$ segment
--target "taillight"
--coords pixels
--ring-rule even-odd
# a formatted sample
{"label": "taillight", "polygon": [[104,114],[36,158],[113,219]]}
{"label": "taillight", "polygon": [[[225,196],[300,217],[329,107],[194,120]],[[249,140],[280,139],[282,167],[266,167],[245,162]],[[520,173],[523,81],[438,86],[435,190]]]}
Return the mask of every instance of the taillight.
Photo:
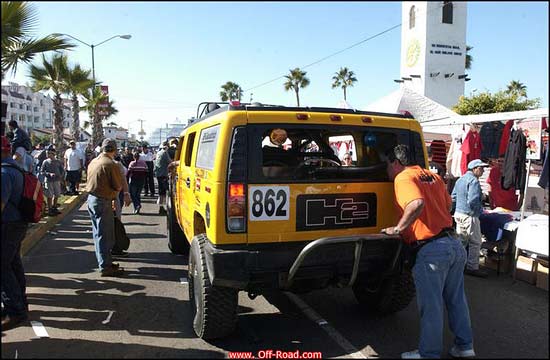
{"label": "taillight", "polygon": [[227,218],[228,230],[232,232],[244,232],[246,229],[246,213],[245,190],[245,183],[230,183],[228,187],[227,202]]}
{"label": "taillight", "polygon": [[227,177],[227,192],[226,215],[227,232],[246,232],[246,221],[247,217],[246,202],[247,160],[247,133],[245,127],[236,127],[233,132],[233,137],[229,154]]}

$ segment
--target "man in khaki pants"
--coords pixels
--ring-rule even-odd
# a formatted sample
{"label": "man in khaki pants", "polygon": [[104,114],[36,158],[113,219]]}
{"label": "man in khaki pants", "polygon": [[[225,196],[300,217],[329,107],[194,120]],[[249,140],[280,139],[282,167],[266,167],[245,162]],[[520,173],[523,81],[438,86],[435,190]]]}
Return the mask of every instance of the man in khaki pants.
{"label": "man in khaki pants", "polygon": [[489,275],[479,268],[479,258],[482,239],[481,238],[481,233],[479,216],[481,215],[482,207],[482,193],[479,179],[484,172],[484,168],[490,166],[477,158],[468,163],[468,171],[462,177],[457,180],[451,195],[452,201],[456,206],[454,217],[456,224],[456,231],[464,240],[468,247],[468,257],[465,272],[465,274],[484,278]]}

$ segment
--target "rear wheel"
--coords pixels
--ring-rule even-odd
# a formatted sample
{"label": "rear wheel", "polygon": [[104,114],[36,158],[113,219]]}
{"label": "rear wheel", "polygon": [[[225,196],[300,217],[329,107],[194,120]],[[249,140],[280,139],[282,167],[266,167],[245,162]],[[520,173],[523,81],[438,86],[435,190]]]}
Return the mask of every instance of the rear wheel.
{"label": "rear wheel", "polygon": [[359,303],[366,306],[367,311],[374,312],[385,315],[397,312],[402,310],[409,305],[415,295],[415,289],[413,277],[410,271],[404,269],[399,273],[385,280],[379,287],[375,288],[373,284],[359,278],[353,286],[353,291],[356,298]]}
{"label": "rear wheel", "polygon": [[168,232],[168,246],[170,250],[173,254],[188,254],[189,250],[189,243],[186,238],[177,221],[176,213],[172,201],[172,196],[169,194],[167,197],[167,216],[166,216]]}
{"label": "rear wheel", "polygon": [[202,339],[212,339],[224,337],[232,333],[235,329],[237,318],[238,294],[238,290],[230,288],[212,286],[209,279],[204,250],[204,245],[207,239],[205,234],[199,234],[193,238],[189,255],[188,278],[189,302],[193,309],[194,314],[193,325],[194,330],[198,337]]}

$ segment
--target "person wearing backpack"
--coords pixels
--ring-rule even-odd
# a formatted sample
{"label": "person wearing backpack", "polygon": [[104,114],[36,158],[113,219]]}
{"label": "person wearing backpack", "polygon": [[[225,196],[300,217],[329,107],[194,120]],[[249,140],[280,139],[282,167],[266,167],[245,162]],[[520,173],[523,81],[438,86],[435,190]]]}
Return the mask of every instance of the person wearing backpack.
{"label": "person wearing backpack", "polygon": [[21,244],[26,234],[28,225],[19,210],[19,205],[22,199],[24,184],[23,173],[16,168],[18,164],[12,159],[10,143],[6,137],[1,136],[1,160],[2,164],[1,171],[2,175],[1,188],[1,219],[1,282],[2,302],[4,306],[2,310],[2,332],[14,328],[25,322],[28,318],[28,307],[26,295],[26,282],[24,270],[20,255]]}

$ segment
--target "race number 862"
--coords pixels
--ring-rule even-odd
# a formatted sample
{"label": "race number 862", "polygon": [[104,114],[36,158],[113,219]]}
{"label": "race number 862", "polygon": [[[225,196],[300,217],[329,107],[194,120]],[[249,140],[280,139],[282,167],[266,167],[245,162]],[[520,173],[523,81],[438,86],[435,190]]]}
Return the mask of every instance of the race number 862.
{"label": "race number 862", "polygon": [[249,208],[250,220],[252,221],[287,220],[289,217],[289,186],[276,186],[272,187],[266,186],[249,187]]}

